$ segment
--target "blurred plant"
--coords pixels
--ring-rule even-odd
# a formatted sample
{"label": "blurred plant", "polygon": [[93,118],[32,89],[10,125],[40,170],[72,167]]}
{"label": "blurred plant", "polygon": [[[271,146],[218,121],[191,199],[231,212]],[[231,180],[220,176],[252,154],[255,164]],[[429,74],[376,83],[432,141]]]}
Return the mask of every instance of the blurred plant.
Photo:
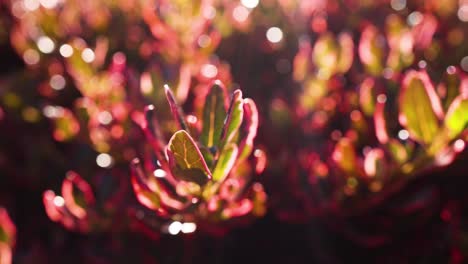
{"label": "blurred plant", "polygon": [[254,148],[253,142],[257,132],[258,120],[257,108],[251,99],[243,99],[240,89],[234,91],[228,108],[226,90],[220,81],[215,81],[202,103],[201,118],[191,115],[186,116],[177,104],[170,88],[166,86],[166,94],[178,131],[174,133],[166,145],[158,123],[154,119],[154,106],[148,106],[145,111],[145,119],[139,122],[152,149],[150,154],[146,156],[143,164],[136,158],[132,165],[132,184],[138,200],[147,207],[155,211],[161,217],[174,220],[168,227],[168,232],[174,235],[184,228],[181,222],[202,224],[207,223],[222,223],[223,221],[248,215],[259,216],[264,215],[266,196],[260,183],[256,183],[252,175],[262,173],[265,166],[265,155],[259,148],[253,152],[257,160],[253,168],[248,159]]}
{"label": "blurred plant", "polygon": [[16,236],[16,228],[9,216],[7,212],[4,208],[0,208],[0,264],[8,264],[12,263],[12,251],[15,244]]}
{"label": "blurred plant", "polygon": [[[467,140],[467,131],[468,98],[465,91],[467,83],[466,77],[460,81],[459,91],[453,91],[456,97],[448,100],[448,109],[443,110],[440,98],[426,72],[409,70],[405,74],[400,84],[401,89],[394,91],[399,100],[392,100],[393,94],[376,93],[375,84],[367,88],[368,83],[361,85],[360,94],[360,109],[351,111],[351,127],[342,138],[338,139],[331,156],[329,174],[336,174],[338,185],[342,185],[342,191],[346,196],[361,195],[366,197],[373,193],[395,191],[391,186],[421,175],[430,171],[435,167],[449,165],[454,159],[456,154],[463,151]],[[375,146],[369,146],[370,134],[374,134],[377,139]],[[373,203],[372,199],[357,205]],[[357,150],[362,150],[363,156],[359,155]],[[373,128],[375,132],[369,131],[368,127]],[[397,112],[398,116],[389,114]],[[370,110],[366,114],[363,109]]]}
{"label": "blurred plant", "polygon": [[[459,45],[467,40],[466,32],[449,18],[433,12],[411,11],[411,5],[399,7],[392,0],[391,7],[398,12],[383,8],[378,9],[380,16],[377,21],[355,20],[356,16],[364,16],[373,7],[374,3],[354,5],[352,1],[314,6],[314,11],[302,18],[310,22],[310,37],[301,37],[298,50],[293,63],[293,78],[301,85],[301,91],[289,109],[275,101],[270,105],[280,118],[275,124],[282,129],[298,126],[303,130],[295,138],[299,141],[290,144],[299,158],[282,160],[287,164],[290,184],[296,201],[303,201],[308,213],[314,215],[326,215],[331,214],[348,217],[366,213],[386,201],[388,197],[397,193],[410,181],[418,176],[431,174],[435,168],[451,164],[457,155],[463,151],[467,140],[466,123],[466,95],[466,67],[463,63],[463,47]],[[452,47],[457,55],[443,57],[441,46]],[[296,217],[295,206],[289,205],[291,211],[279,212],[280,216]],[[346,32],[335,33],[338,25],[346,22]],[[343,17],[344,10],[359,12]],[[429,75],[439,83],[435,88]],[[421,70],[407,70],[417,65]],[[460,67],[452,66],[454,62],[460,62]],[[295,2],[286,0],[283,4]]]}
{"label": "blurred plant", "polygon": [[90,185],[76,173],[72,171],[69,171],[61,187],[62,196],[56,194],[51,190],[45,191],[43,195],[43,201],[47,214],[52,221],[59,222],[68,229],[83,232],[89,232],[92,228],[96,229],[103,222],[98,220],[96,211],[95,213],[96,203],[96,199]]}
{"label": "blurred plant", "polygon": [[[30,71],[38,72],[40,84],[37,88],[43,99],[42,105],[45,116],[51,119],[55,127],[55,140],[68,141],[80,135],[84,140],[87,136],[98,152],[112,152],[118,160],[122,156],[131,156],[132,131],[128,117],[134,110],[148,103],[157,103],[162,91],[155,91],[152,87],[160,87],[163,82],[177,86],[177,98],[182,101],[186,99],[191,86],[194,94],[212,80],[219,79],[230,83],[229,67],[212,55],[221,38],[215,27],[211,27],[214,16],[206,14],[217,13],[214,4],[209,1],[192,2],[188,1],[173,2],[167,1],[152,2],[144,1],[128,3],[124,1],[76,1],[56,2],[26,1],[12,0],[11,5],[12,14],[18,19],[11,33],[11,41],[14,47],[23,58]],[[69,86],[74,85],[82,97],[73,102],[75,109],[58,106],[55,102],[62,98],[70,95]],[[74,23],[81,18],[82,23]]]}

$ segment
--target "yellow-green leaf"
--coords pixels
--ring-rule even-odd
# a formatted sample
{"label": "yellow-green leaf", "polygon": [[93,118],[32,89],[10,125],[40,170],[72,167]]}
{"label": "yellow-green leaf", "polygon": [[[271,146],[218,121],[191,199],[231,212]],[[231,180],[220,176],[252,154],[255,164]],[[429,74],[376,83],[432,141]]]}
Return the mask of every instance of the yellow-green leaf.
{"label": "yellow-green leaf", "polygon": [[462,96],[458,96],[451,104],[449,108],[446,116],[444,121],[445,127],[449,128],[449,137],[453,139],[457,136],[467,127],[468,121],[468,98],[463,98]]}
{"label": "yellow-green leaf", "polygon": [[350,34],[345,32],[346,33],[340,33],[338,37],[339,51],[337,65],[337,71],[341,73],[346,73],[350,68],[353,62],[354,52],[354,45],[352,37]]}
{"label": "yellow-green leaf", "polygon": [[353,145],[350,139],[346,138],[341,138],[337,143],[333,152],[332,157],[333,161],[336,163],[339,168],[348,173],[352,173],[355,169],[356,163],[356,153]]}
{"label": "yellow-green leaf", "polygon": [[167,154],[175,177],[185,181],[191,181],[203,185],[211,178],[211,173],[198,147],[190,135],[184,130],[178,130],[172,137],[169,142]]}
{"label": "yellow-green leaf", "polygon": [[244,115],[243,105],[242,92],[239,90],[235,90],[232,97],[226,118],[224,122],[223,129],[221,133],[221,138],[219,150],[222,151],[225,146],[234,139],[235,135],[236,135],[243,120],[243,113]]}
{"label": "yellow-green leaf", "polygon": [[325,33],[319,37],[314,46],[312,52],[312,59],[314,63],[320,71],[323,76],[322,80],[323,79],[327,79],[333,74],[335,69],[337,66],[338,49],[334,37],[331,33]]}
{"label": "yellow-green leaf", "polygon": [[368,77],[361,83],[359,93],[359,99],[361,108],[366,115],[370,116],[374,113],[375,109],[376,102],[375,89],[375,82],[373,78],[372,77]]}
{"label": "yellow-green leaf", "polygon": [[236,144],[232,143],[228,144],[221,153],[216,165],[216,166],[213,172],[213,180],[218,181],[223,181],[228,175],[235,163],[236,159],[238,155],[238,148]]}
{"label": "yellow-green leaf", "polygon": [[399,107],[400,111],[399,116],[399,120],[402,126],[408,130],[411,138],[422,143],[427,144],[431,143],[434,138],[439,131],[439,118],[443,116],[442,107],[440,101],[426,72],[409,71],[404,78],[402,84],[402,90],[399,99]]}

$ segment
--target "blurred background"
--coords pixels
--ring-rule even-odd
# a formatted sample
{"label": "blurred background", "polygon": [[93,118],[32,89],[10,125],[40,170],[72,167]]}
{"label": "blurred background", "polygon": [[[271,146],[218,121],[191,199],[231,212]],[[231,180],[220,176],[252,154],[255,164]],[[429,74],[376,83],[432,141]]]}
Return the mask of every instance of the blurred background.
{"label": "blurred background", "polygon": [[[0,0],[0,263],[398,263],[466,263],[468,258],[467,153],[468,127],[468,0],[399,0],[233,0]],[[167,149],[177,153],[176,136],[178,130],[187,130],[197,157],[205,162],[206,173],[215,175],[222,158],[235,148],[232,164],[222,168],[223,180],[199,181],[200,174],[176,172]],[[222,139],[219,145],[210,143],[205,130],[210,116],[216,116],[213,133]],[[240,122],[230,137],[220,128],[237,118],[240,110]],[[180,210],[177,201],[191,204]]]}

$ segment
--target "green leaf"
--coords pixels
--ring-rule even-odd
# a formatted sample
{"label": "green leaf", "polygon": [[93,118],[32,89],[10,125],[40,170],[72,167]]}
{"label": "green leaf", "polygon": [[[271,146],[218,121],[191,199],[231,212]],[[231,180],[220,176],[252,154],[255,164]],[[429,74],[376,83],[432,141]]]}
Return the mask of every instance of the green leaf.
{"label": "green leaf", "polygon": [[212,167],[214,164],[214,158],[213,154],[210,149],[204,146],[200,146],[199,144],[200,153],[201,152],[204,159],[209,169],[210,168],[212,171]]}
{"label": "green leaf", "polygon": [[464,98],[460,95],[454,99],[449,108],[446,116],[444,121],[445,127],[449,129],[449,137],[452,139],[459,135],[467,126],[468,122],[468,98]]}
{"label": "green leaf", "polygon": [[439,91],[439,88],[443,88],[440,90],[444,90],[443,97],[443,102],[444,110],[448,110],[448,109],[453,101],[457,96],[460,92],[459,86],[460,87],[461,86],[461,82],[460,77],[458,74],[450,74],[446,72],[444,76],[443,75],[443,80],[439,85],[437,90]]}
{"label": "green leaf", "polygon": [[200,140],[203,145],[210,148],[214,146],[218,146],[223,126],[224,120],[226,117],[226,112],[224,100],[225,96],[223,88],[217,83],[215,83],[206,97],[205,103],[203,111],[203,125]]}
{"label": "green leaf", "polygon": [[190,135],[184,130],[178,130],[172,137],[169,142],[167,152],[171,166],[173,170],[174,176],[182,180],[195,182],[201,185],[205,184],[211,178],[211,174],[205,161],[198,147]]}
{"label": "green leaf", "polygon": [[215,168],[213,172],[213,180],[218,181],[223,181],[227,176],[233,167],[235,163],[236,159],[238,155],[238,148],[236,144],[232,143],[230,143],[230,144],[226,146],[224,150],[220,155]]}
{"label": "green leaf", "polygon": [[406,128],[410,133],[410,137],[419,142],[425,144],[430,144],[439,131],[439,118],[443,116],[442,107],[439,99],[428,77],[427,73],[423,72],[409,71],[403,79],[402,88],[399,99],[399,107],[400,111],[399,116],[399,120],[402,126]]}
{"label": "green leaf", "polygon": [[243,113],[244,115],[243,105],[242,92],[239,90],[235,90],[232,97],[226,118],[224,122],[223,129],[221,133],[221,141],[219,146],[219,150],[223,150],[224,146],[225,146],[234,139],[235,135],[236,135],[243,120]]}

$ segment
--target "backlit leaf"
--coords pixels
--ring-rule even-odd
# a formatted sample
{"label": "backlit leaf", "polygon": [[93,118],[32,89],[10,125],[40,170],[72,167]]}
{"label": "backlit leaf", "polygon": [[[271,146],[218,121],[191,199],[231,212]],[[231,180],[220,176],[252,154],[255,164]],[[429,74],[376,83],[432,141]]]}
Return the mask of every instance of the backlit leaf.
{"label": "backlit leaf", "polygon": [[439,130],[439,120],[443,115],[441,103],[428,77],[427,73],[423,72],[409,71],[404,78],[402,84],[402,90],[399,99],[399,107],[400,111],[399,116],[399,123],[409,131],[411,138],[422,143],[429,144],[435,137]]}
{"label": "backlit leaf", "polygon": [[312,52],[312,59],[317,68],[319,68],[321,73],[324,78],[328,79],[334,72],[335,68],[337,64],[338,50],[334,37],[330,32],[325,34],[321,35],[314,45]]}
{"label": "backlit leaf", "polygon": [[446,116],[444,121],[445,127],[449,128],[449,134],[450,138],[453,138],[460,134],[467,126],[468,122],[468,98],[464,98],[460,95],[453,101],[449,108]]}
{"label": "backlit leaf", "polygon": [[200,140],[203,145],[209,147],[218,146],[223,126],[224,120],[226,117],[226,112],[224,100],[225,96],[223,88],[217,83],[215,83],[206,97],[205,103],[203,111],[203,125]]}
{"label": "backlit leaf", "polygon": [[332,157],[333,161],[336,163],[339,168],[348,173],[354,171],[356,162],[356,155],[354,147],[350,139],[346,138],[341,138],[337,143],[333,152]]}
{"label": "backlit leaf", "polygon": [[244,111],[243,109],[243,105],[242,92],[239,90],[235,90],[232,97],[226,118],[224,122],[223,129],[221,134],[220,151],[230,142],[231,142],[237,133],[240,126],[243,120]]}
{"label": "backlit leaf", "polygon": [[403,164],[408,158],[408,152],[404,145],[401,144],[398,140],[394,139],[390,139],[388,143],[388,149],[393,159],[399,163],[397,164]]}
{"label": "backlit leaf", "polygon": [[173,167],[174,176],[182,180],[195,182],[201,185],[205,184],[211,178],[211,174],[203,157],[198,147],[190,135],[184,130],[178,130],[172,137],[169,142],[167,152],[172,169]]}
{"label": "backlit leaf", "polygon": [[382,64],[384,53],[383,45],[377,29],[375,26],[369,25],[364,28],[364,29],[361,35],[358,51],[361,61],[365,66],[368,72],[375,76],[380,74],[383,68]]}
{"label": "backlit leaf", "polygon": [[258,125],[259,121],[259,117],[257,108],[253,100],[246,98],[244,101],[244,123],[243,128],[244,126],[245,135],[240,143],[239,148],[239,155],[238,162],[239,162],[247,158],[251,153],[253,149],[253,142],[257,134]]}
{"label": "backlit leaf", "polygon": [[383,150],[378,148],[377,148],[370,150],[366,155],[364,161],[364,170],[368,177],[380,179],[382,179],[387,171],[387,168]]}
{"label": "backlit leaf", "polygon": [[213,172],[213,180],[218,181],[223,181],[227,176],[233,167],[235,163],[236,159],[238,155],[238,148],[236,144],[232,143],[228,145],[227,145],[224,150],[220,155],[215,168]]}
{"label": "backlit leaf", "polygon": [[188,131],[188,128],[185,122],[184,117],[185,116],[182,110],[178,105],[172,92],[168,85],[165,85],[165,91],[166,95],[172,114],[178,125],[179,129],[185,130]]}
{"label": "backlit leaf", "polygon": [[369,77],[368,77],[361,83],[359,91],[359,100],[361,108],[366,115],[370,116],[374,113],[376,101],[375,90],[375,82],[373,78]]}
{"label": "backlit leaf", "polygon": [[354,52],[354,45],[352,37],[349,33],[341,33],[338,35],[339,53],[337,65],[337,71],[342,73],[346,73],[350,68],[353,62]]}

